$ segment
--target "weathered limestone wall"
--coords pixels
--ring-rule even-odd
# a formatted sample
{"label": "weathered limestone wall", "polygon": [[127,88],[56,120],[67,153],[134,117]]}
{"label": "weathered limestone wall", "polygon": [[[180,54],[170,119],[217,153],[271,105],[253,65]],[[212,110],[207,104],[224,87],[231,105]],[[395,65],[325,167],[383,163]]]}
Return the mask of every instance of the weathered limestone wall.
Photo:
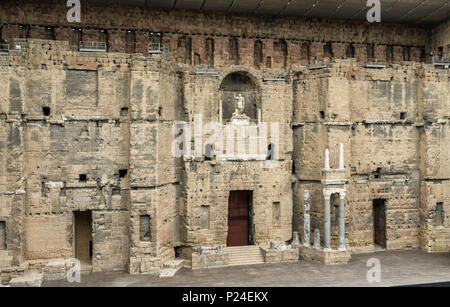
{"label": "weathered limestone wall", "polygon": [[[228,198],[231,191],[252,191],[253,219],[253,239],[256,244],[267,244],[270,240],[281,242],[290,240],[292,236],[292,202],[291,181],[292,131],[290,127],[292,110],[292,90],[287,82],[263,82],[259,73],[244,66],[235,66],[228,69],[218,71],[216,76],[188,74],[185,78],[184,98],[185,102],[185,109],[189,110],[188,117],[188,122],[193,123],[195,114],[202,114],[202,123],[204,128],[209,122],[227,122],[226,114],[220,119],[219,100],[225,101],[226,92],[222,91],[226,76],[235,73],[249,76],[257,92],[261,92],[260,102],[256,102],[261,110],[261,120],[268,125],[268,131],[266,143],[269,144],[272,137],[271,123],[279,124],[279,134],[280,142],[277,150],[280,161],[274,168],[263,168],[263,161],[218,161],[218,156],[211,161],[204,161],[204,157],[190,161],[185,160],[183,172],[183,182],[185,203],[183,210],[183,226],[182,230],[183,242],[190,246],[226,245],[227,237]],[[279,222],[273,223],[273,203],[280,203],[280,213]],[[209,208],[209,221],[202,226],[201,211],[204,206]],[[204,148],[210,136],[205,133],[200,148]],[[227,146],[225,141],[222,146],[225,154]],[[265,154],[266,148],[258,148]],[[223,134],[226,135],[226,129],[223,127]],[[249,147],[248,137],[245,142]],[[194,138],[194,131],[192,126],[192,135]]]}
{"label": "weathered limestone wall", "polygon": [[[179,236],[179,224],[178,211],[179,201],[177,197],[179,188],[176,170],[176,162],[171,150],[172,142],[172,125],[181,117],[182,107],[179,89],[182,85],[182,80],[171,65],[164,61],[136,57],[131,67],[131,116],[130,121],[131,137],[130,158],[131,206],[131,241],[130,274],[158,272],[165,260],[169,259],[174,257],[174,246],[178,246]],[[140,236],[140,215],[150,215],[150,241],[141,241]]]}
{"label": "weathered limestone wall", "polygon": [[[9,139],[22,147],[7,152],[18,156],[9,158],[10,169],[5,169],[8,177],[2,176],[2,191],[14,188],[5,186],[7,181],[15,183],[17,189],[25,190],[23,212],[16,212],[15,218],[24,217],[23,225],[7,221],[9,239],[20,242],[25,260],[74,257],[73,244],[73,211],[92,210],[93,230],[93,269],[97,271],[126,268],[129,260],[123,255],[128,253],[129,243],[127,231],[129,218],[129,184],[127,178],[119,178],[119,170],[128,168],[127,120],[120,113],[121,108],[128,104],[128,76],[120,71],[120,62],[126,63],[126,56],[88,55],[70,52],[67,43],[47,41],[21,42],[24,52],[17,52],[13,55],[2,57],[2,84],[11,85],[1,92],[5,97],[2,106],[3,125],[9,122],[17,124],[17,128],[9,133]],[[21,163],[21,174],[15,174],[13,164]],[[24,240],[14,239],[14,234],[23,232]],[[86,174],[87,181],[80,182],[80,174]],[[49,116],[43,113],[43,107],[49,107]],[[19,153],[25,157],[22,162]]]}
{"label": "weathered limestone wall", "polygon": [[[338,167],[338,145],[344,143],[346,175],[349,179],[346,201],[347,246],[354,251],[367,250],[373,247],[373,199],[386,199],[387,249],[419,247],[429,251],[450,251],[450,228],[449,83],[448,70],[440,70],[424,64],[428,52],[441,46],[448,56],[449,22],[432,29],[405,25],[369,25],[358,22],[317,20],[156,10],[138,7],[83,5],[82,23],[76,25],[65,22],[66,8],[62,1],[3,1],[0,5],[0,38],[8,40],[14,50],[0,58],[0,221],[5,223],[6,250],[0,250],[0,267],[17,266],[26,262],[74,257],[74,211],[90,211],[92,217],[93,271],[129,269],[132,274],[159,272],[165,261],[174,257],[179,246],[191,251],[200,246],[226,245],[229,192],[236,190],[252,191],[254,243],[265,245],[270,241],[283,242],[291,240],[293,229],[303,233],[303,191],[311,190],[311,230],[323,228],[323,197],[321,180],[325,148],[330,149],[332,168]],[[234,109],[235,91],[244,93],[251,122],[256,123],[259,108],[262,122],[279,124],[279,163],[271,168],[260,167],[263,161],[234,159],[175,158],[172,153],[172,126],[179,121],[188,122],[193,130],[195,116],[201,114],[204,128],[208,122],[226,122]],[[108,53],[77,53],[78,40],[108,41]],[[395,63],[381,70],[366,69],[367,49],[372,43],[376,59]],[[170,55],[148,55],[147,43],[159,41],[170,48]],[[336,247],[338,231],[336,203],[332,202],[332,244]],[[335,60],[327,69],[308,71],[307,64],[324,59]],[[77,39],[72,27],[81,28],[82,36]],[[203,152],[209,135],[204,135],[200,147]],[[224,115],[220,118],[219,101],[223,102]],[[279,205],[279,216],[275,217],[275,204]],[[268,144],[272,135],[269,127]]]}
{"label": "weathered limestone wall", "polygon": [[[405,60],[423,61],[431,49],[427,26],[379,24],[369,26],[363,22],[310,19],[304,19],[292,17],[265,17],[249,15],[231,15],[224,13],[211,13],[177,10],[168,11],[142,7],[83,3],[81,24],[68,23],[66,19],[67,8],[63,2],[55,0],[35,1],[24,0],[20,1],[3,1],[0,6],[1,39],[7,39],[12,43],[15,38],[55,39],[69,41],[76,49],[80,40],[89,41],[107,42],[109,52],[148,53],[148,43],[160,43],[170,48],[170,57],[175,63],[199,66],[215,66],[224,67],[238,64],[255,67],[282,74],[285,69],[297,65],[333,58],[342,59],[354,57],[361,63],[365,63],[367,56],[367,49],[373,44],[374,55],[376,59],[398,62]],[[126,9],[127,15],[121,14]],[[326,44],[332,47],[329,51]]]}
{"label": "weathered limestone wall", "polygon": [[[275,169],[261,169],[261,161],[252,162],[209,162],[203,163],[191,162],[186,164],[187,179],[186,184],[189,188],[186,201],[188,215],[185,217],[187,230],[185,243],[192,246],[225,245],[227,241],[228,201],[230,191],[252,191],[253,220],[254,226],[254,244],[267,245],[269,241],[280,242],[290,241],[292,235],[292,205],[290,173],[290,161],[282,161]],[[210,219],[208,223],[209,227],[203,227],[201,219],[201,206],[210,206]],[[280,221],[274,224],[273,215],[273,203],[280,203]]]}
{"label": "weathered limestone wall", "polygon": [[449,138],[450,99],[448,94],[449,88],[448,73],[445,71],[438,72],[430,70],[424,70],[423,73],[422,93],[423,104],[420,105],[423,116],[423,126],[420,127],[420,144],[421,148],[420,155],[421,161],[420,165],[421,169],[421,214],[422,222],[421,226],[422,236],[421,245],[423,249],[430,251],[446,251],[450,250],[449,240],[450,236],[449,212],[450,182],[450,172],[449,167],[450,163]]}
{"label": "weathered limestone wall", "polygon": [[[347,245],[356,251],[373,245],[373,233],[372,200],[377,199],[386,199],[387,249],[418,247],[420,239],[432,245],[429,238],[419,237],[421,226],[429,228],[437,202],[448,203],[448,155],[447,142],[448,78],[448,71],[434,69],[430,66],[406,65],[380,70],[361,69],[352,61],[341,61],[326,70],[299,74],[294,82],[294,151],[295,173],[298,179],[294,192],[294,202],[298,203],[294,208],[294,228],[303,231],[303,190],[311,190],[311,229],[318,228],[322,231],[323,197],[320,181],[325,149],[330,148],[330,163],[332,168],[338,168],[338,143],[344,143],[347,175],[350,179],[346,199],[346,213]],[[439,228],[436,235],[440,241],[440,250],[448,250],[448,227],[447,223]],[[337,243],[337,220],[332,207],[332,240]],[[433,237],[431,229],[426,235]],[[438,177],[436,188],[433,184]]]}

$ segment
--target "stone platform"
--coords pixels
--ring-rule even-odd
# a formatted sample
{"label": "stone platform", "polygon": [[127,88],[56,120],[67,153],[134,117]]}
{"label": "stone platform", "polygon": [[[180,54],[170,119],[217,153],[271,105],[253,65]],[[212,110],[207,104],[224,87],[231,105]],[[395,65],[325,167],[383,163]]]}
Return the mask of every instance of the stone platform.
{"label": "stone platform", "polygon": [[351,258],[351,253],[347,251],[333,250],[326,250],[322,248],[317,248],[309,246],[300,246],[300,256],[305,259],[316,261],[326,264],[345,264],[349,262]]}

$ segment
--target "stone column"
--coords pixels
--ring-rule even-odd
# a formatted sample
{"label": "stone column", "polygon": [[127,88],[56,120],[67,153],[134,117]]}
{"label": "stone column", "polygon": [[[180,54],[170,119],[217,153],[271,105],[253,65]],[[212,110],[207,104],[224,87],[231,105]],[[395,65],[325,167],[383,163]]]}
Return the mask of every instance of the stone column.
{"label": "stone column", "polygon": [[327,250],[331,250],[331,228],[330,223],[331,225],[330,218],[330,201],[331,193],[328,191],[324,190],[324,241],[324,249]]}
{"label": "stone column", "polygon": [[339,250],[344,251],[346,250],[345,241],[345,191],[341,191],[339,195],[340,195],[339,215]]}
{"label": "stone column", "polygon": [[304,234],[303,245],[306,246],[310,246],[310,191],[305,189],[304,194]]}
{"label": "stone column", "polygon": [[319,249],[320,247],[320,231],[319,229],[315,229],[314,232],[314,241],[313,245],[314,243],[313,247]]}

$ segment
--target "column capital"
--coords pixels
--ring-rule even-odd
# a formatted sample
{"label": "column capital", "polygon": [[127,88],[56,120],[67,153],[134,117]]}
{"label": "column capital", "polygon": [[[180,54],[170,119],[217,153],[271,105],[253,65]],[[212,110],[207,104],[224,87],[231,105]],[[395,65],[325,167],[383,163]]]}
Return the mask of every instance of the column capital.
{"label": "column capital", "polygon": [[325,189],[324,188],[323,193],[325,199],[330,199],[332,194],[333,194],[333,191]]}

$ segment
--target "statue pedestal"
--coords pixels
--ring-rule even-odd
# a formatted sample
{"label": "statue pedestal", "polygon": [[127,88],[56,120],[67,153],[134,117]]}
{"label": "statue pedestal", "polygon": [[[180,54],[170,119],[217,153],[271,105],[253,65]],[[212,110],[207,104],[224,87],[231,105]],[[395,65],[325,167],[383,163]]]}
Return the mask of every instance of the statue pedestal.
{"label": "statue pedestal", "polygon": [[231,125],[238,125],[242,126],[249,125],[250,121],[249,120],[250,118],[244,114],[238,114],[234,113],[231,119]]}

